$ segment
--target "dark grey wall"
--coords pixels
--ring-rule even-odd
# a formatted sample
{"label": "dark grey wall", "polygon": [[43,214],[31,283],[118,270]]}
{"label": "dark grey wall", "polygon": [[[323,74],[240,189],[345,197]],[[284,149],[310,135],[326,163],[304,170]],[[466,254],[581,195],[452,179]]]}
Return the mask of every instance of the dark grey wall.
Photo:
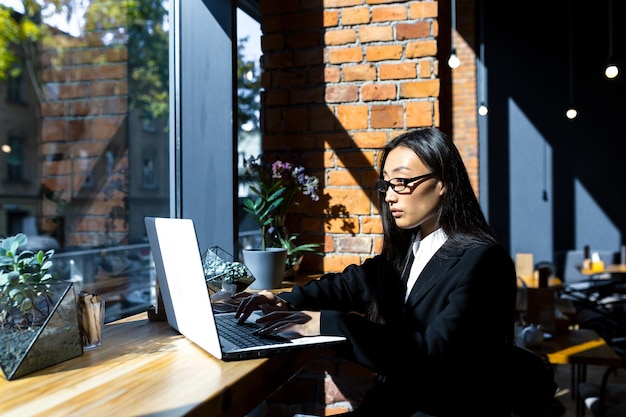
{"label": "dark grey wall", "polygon": [[172,57],[172,98],[175,110],[171,116],[172,144],[169,155],[177,155],[172,159],[174,178],[172,213],[174,217],[192,218],[195,222],[201,251],[216,245],[230,253],[235,254],[235,179],[235,156],[233,134],[233,48],[235,17],[235,5],[229,0],[187,0],[173,2],[174,33],[170,50]]}
{"label": "dark grey wall", "polygon": [[[608,80],[603,76],[608,56],[608,1],[586,3],[560,0],[541,3],[541,7],[524,7],[521,3],[511,10],[508,2],[485,2],[485,62],[487,71],[489,114],[486,121],[481,121],[482,163],[488,168],[482,178],[488,191],[485,203],[490,221],[511,252],[533,252],[536,260],[553,260],[564,251],[590,245],[592,250],[619,250],[626,230],[626,162],[626,135],[622,124],[626,114],[625,66],[626,36],[623,20],[626,15],[626,2],[613,1],[614,25],[614,56],[621,66],[622,73],[617,79]],[[570,99],[569,74],[573,75],[573,100],[580,113],[576,120],[568,120],[564,114]],[[570,4],[573,4],[572,68],[570,62]]]}

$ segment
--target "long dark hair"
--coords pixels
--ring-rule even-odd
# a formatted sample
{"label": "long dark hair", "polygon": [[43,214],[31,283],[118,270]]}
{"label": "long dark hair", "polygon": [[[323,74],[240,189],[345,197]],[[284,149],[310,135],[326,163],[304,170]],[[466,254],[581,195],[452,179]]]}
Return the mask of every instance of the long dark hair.
{"label": "long dark hair", "polygon": [[[466,168],[457,148],[449,137],[436,128],[419,128],[396,137],[381,150],[379,165],[380,178],[389,152],[397,147],[404,147],[413,150],[434,176],[441,181],[446,189],[439,207],[438,222],[449,239],[448,247],[468,246],[483,242],[494,243],[496,239],[484,216],[469,179]],[[407,249],[419,229],[405,230],[398,228],[391,213],[389,206],[385,201],[385,193],[379,192],[379,208],[383,224],[384,235],[382,255],[401,273],[407,254]]]}

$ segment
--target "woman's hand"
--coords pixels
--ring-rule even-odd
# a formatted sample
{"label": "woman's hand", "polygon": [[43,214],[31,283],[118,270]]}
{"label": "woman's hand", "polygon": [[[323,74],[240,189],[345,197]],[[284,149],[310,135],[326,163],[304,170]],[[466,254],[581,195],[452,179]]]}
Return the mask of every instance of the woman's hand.
{"label": "woman's hand", "polygon": [[241,324],[252,314],[254,310],[260,309],[265,314],[275,311],[287,311],[288,307],[287,303],[269,291],[264,290],[257,293],[252,293],[242,292],[234,294],[232,298],[241,300],[235,314],[235,319],[236,317]]}
{"label": "woman's hand", "polygon": [[275,311],[267,314],[255,321],[264,326],[260,329],[255,331],[255,335],[266,336],[280,336],[289,339],[302,336],[316,336],[320,335],[320,312],[312,311]]}

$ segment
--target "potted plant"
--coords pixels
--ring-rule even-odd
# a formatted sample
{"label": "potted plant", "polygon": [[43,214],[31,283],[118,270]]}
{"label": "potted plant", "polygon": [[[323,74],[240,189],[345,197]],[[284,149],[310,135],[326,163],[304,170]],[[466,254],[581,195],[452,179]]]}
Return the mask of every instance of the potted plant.
{"label": "potted plant", "polygon": [[250,288],[258,290],[280,288],[284,273],[287,254],[287,249],[282,247],[271,247],[268,243],[268,230],[274,219],[273,214],[283,201],[282,193],[286,190],[278,183],[268,185],[260,182],[260,189],[253,186],[249,187],[259,197],[255,200],[248,198],[244,200],[244,208],[259,224],[261,231],[261,249],[242,249],[243,260],[252,273],[255,279]]}
{"label": "potted plant", "polygon": [[268,229],[275,221],[275,211],[280,207],[284,200],[282,195],[285,191],[280,182],[278,182],[268,185],[262,182],[259,184],[260,189],[250,185],[250,190],[259,197],[255,199],[247,198],[244,201],[244,210],[248,212],[259,225],[261,230],[261,250],[265,250],[270,246],[268,243],[269,238],[268,233]]}
{"label": "potted plant", "polygon": [[281,242],[281,246],[287,249],[287,256],[284,277],[288,279],[294,277],[298,271],[300,263],[305,252],[313,254],[322,255],[322,253],[316,250],[321,245],[316,243],[310,243],[298,245],[295,242],[297,235],[293,234],[286,239],[281,235],[279,238]]}
{"label": "potted plant", "polygon": [[29,250],[19,250],[28,243],[27,236],[20,233],[0,240],[0,346],[0,365],[6,378],[10,380],[83,354],[82,343],[78,321],[76,299],[71,282],[55,280],[51,272],[54,250],[33,252]]}
{"label": "potted plant", "polygon": [[286,218],[292,206],[297,205],[296,196],[301,195],[310,197],[312,201],[318,201],[319,197],[317,193],[319,182],[317,177],[306,174],[304,167],[280,160],[269,163],[263,162],[259,156],[244,160],[244,165],[250,175],[258,181],[259,187],[250,186],[250,190],[257,195],[256,199],[248,198],[244,200],[244,209],[259,223],[261,230],[261,249],[265,250],[270,247],[284,248],[287,252],[283,275],[288,277],[294,274],[294,269],[300,262],[305,252],[321,255],[316,249],[322,245],[314,243],[296,245],[297,234],[289,234],[285,224]]}

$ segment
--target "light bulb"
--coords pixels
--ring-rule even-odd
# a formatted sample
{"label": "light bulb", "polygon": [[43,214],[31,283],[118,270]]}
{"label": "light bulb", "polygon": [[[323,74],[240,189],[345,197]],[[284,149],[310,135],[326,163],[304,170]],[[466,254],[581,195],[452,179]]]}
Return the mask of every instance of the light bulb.
{"label": "light bulb", "polygon": [[577,117],[578,113],[576,109],[572,107],[573,108],[569,108],[566,112],[566,117],[571,120]]}
{"label": "light bulb", "polygon": [[605,76],[610,79],[612,79],[616,77],[618,75],[619,71],[618,67],[617,66],[613,64],[610,64],[606,67],[605,72]]}
{"label": "light bulb", "polygon": [[2,152],[7,153],[11,153],[11,146],[7,144],[3,144],[1,148]]}
{"label": "light bulb", "polygon": [[488,114],[489,109],[488,108],[485,104],[481,104],[478,109],[478,113],[480,116],[484,116]]}
{"label": "light bulb", "polygon": [[453,69],[458,68],[460,65],[460,60],[456,54],[455,53],[453,50],[449,58],[448,63],[449,67]]}

